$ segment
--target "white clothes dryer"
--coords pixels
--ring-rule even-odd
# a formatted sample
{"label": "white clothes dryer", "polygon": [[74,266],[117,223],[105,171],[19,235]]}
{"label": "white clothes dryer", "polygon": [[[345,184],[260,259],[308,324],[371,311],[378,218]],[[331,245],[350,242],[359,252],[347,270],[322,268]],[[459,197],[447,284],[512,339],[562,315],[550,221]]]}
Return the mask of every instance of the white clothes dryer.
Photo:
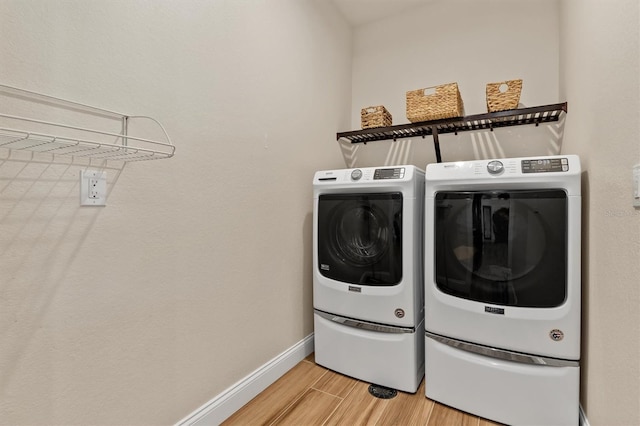
{"label": "white clothes dryer", "polygon": [[320,171],[314,175],[313,262],[313,296],[314,310],[315,362],[340,373],[374,384],[415,394],[424,374],[423,245],[424,172],[411,165],[402,166]]}
{"label": "white clothes dryer", "polygon": [[426,397],[483,417],[511,425],[577,425],[579,413],[579,385],[581,286],[581,168],[577,155],[485,160],[451,163],[429,164],[426,169],[425,207],[425,353],[427,360],[425,375]]}

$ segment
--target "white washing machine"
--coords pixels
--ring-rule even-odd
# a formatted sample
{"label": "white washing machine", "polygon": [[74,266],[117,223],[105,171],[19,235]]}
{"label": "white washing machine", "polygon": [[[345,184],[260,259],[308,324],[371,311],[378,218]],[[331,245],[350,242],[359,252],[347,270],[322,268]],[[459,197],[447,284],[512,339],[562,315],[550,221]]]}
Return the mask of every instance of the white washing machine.
{"label": "white washing machine", "polygon": [[427,361],[425,375],[426,397],[489,419],[513,425],[577,425],[579,416],[579,382],[581,293],[581,167],[577,155],[554,156],[429,164],[426,170],[425,206],[425,354]]}
{"label": "white washing machine", "polygon": [[315,361],[320,365],[366,382],[415,394],[424,374],[423,245],[424,172],[411,165],[403,166],[319,171],[314,175],[313,282]]}

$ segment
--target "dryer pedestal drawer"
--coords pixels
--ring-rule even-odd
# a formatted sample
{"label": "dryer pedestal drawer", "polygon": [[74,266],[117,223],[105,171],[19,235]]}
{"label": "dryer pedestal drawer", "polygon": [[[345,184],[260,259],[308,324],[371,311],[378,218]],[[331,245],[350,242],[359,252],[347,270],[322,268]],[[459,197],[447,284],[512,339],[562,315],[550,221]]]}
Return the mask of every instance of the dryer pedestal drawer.
{"label": "dryer pedestal drawer", "polygon": [[451,347],[427,337],[425,341],[425,359],[427,360],[425,372],[425,393],[428,398],[470,413],[492,420],[511,425],[579,425],[579,367],[575,366],[558,367],[526,364],[502,360],[473,353]]}
{"label": "dryer pedestal drawer", "polygon": [[392,333],[373,331],[333,322],[315,313],[314,318],[315,359],[316,363],[337,372],[368,382],[406,392],[412,393],[416,392],[422,380],[424,372],[424,321],[419,324],[414,333]]}

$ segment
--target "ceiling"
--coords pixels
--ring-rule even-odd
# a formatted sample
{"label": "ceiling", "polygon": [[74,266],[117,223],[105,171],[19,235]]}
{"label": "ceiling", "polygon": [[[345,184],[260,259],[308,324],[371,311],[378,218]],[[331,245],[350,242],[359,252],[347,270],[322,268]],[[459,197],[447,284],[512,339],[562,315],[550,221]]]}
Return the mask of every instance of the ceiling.
{"label": "ceiling", "polygon": [[387,17],[404,12],[409,9],[417,7],[433,1],[434,0],[332,0],[349,23],[354,27],[372,22]]}

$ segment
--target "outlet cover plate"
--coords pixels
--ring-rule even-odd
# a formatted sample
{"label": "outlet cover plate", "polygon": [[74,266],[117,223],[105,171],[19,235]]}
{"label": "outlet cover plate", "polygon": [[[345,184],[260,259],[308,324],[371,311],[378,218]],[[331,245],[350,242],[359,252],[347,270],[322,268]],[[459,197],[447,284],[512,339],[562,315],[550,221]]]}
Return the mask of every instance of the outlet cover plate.
{"label": "outlet cover plate", "polygon": [[107,181],[106,171],[88,170],[80,170],[80,206],[106,206],[106,179]]}

